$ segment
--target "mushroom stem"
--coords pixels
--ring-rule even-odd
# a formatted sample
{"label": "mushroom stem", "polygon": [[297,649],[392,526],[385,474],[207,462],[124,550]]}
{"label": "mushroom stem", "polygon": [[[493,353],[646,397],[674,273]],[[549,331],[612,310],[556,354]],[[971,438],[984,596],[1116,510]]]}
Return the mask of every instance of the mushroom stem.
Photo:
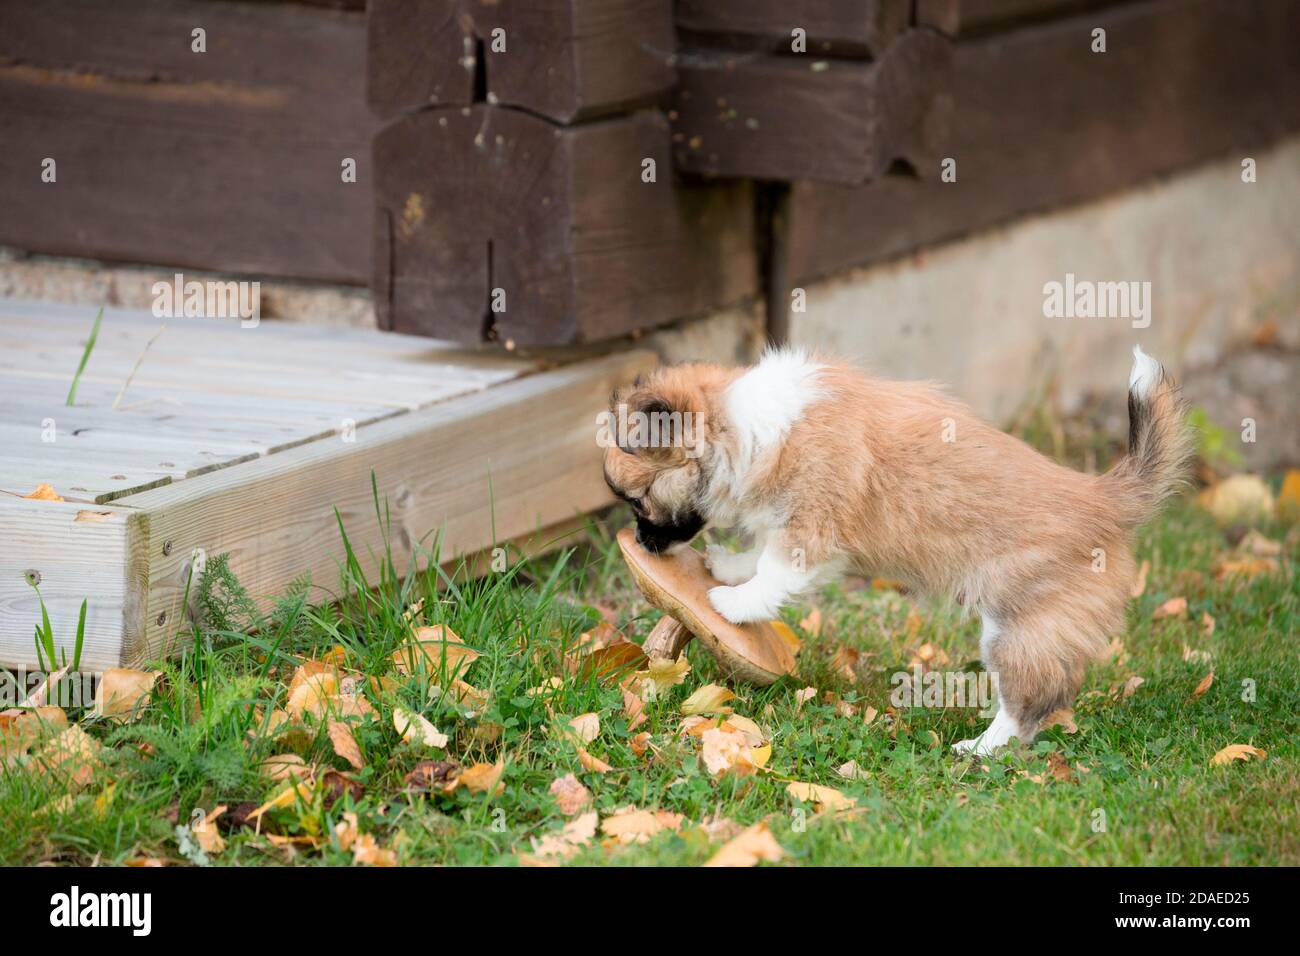
{"label": "mushroom stem", "polygon": [[670,615],[665,614],[656,625],[643,643],[642,650],[648,658],[674,660],[678,658],[686,644],[694,637],[693,633]]}

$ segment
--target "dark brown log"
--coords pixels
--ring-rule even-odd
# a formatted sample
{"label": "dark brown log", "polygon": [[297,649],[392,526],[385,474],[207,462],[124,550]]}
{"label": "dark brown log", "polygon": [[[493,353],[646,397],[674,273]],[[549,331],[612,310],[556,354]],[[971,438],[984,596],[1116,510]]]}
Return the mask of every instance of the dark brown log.
{"label": "dark brown log", "polygon": [[805,31],[806,53],[815,55],[861,57],[878,55],[904,30],[910,19],[912,0],[678,0],[675,15],[676,26],[694,43],[703,34],[711,34],[705,45],[730,46],[776,53],[792,53],[793,31],[797,28]]}
{"label": "dark brown log", "polygon": [[[400,118],[381,132],[375,143],[376,192],[379,211],[374,289],[381,325],[395,330],[470,342],[489,337],[524,344],[560,344],[597,340],[701,313],[753,296],[757,291],[751,186],[743,182],[714,186],[673,182],[667,122],[653,111],[571,127],[560,127],[522,111],[482,106],[430,110]],[[657,182],[642,181],[646,160],[654,161]],[[497,301],[505,311],[492,312],[493,290],[499,290]]]}
{"label": "dark brown log", "polygon": [[[671,0],[533,0],[505,3],[496,0],[372,0],[369,9],[369,100],[376,113],[386,117],[427,105],[468,105],[476,101],[523,107],[566,124],[662,100],[673,85]],[[495,50],[494,41],[505,45]]]}
{"label": "dark brown log", "polygon": [[[957,44],[955,63],[956,101],[948,156],[956,160],[956,183],[891,176],[859,188],[798,183],[792,200],[791,275],[794,283],[883,259],[1033,212],[1099,197],[1220,155],[1248,156],[1300,127],[1300,46],[1300,4],[1257,0],[1153,0]],[[1091,52],[1091,30],[1106,28],[1108,53]]]}
{"label": "dark brown log", "polygon": [[[0,242],[35,252],[360,283],[370,275],[368,235],[371,213],[369,141],[376,124],[363,103],[365,22],[361,14],[294,5],[257,5],[135,0],[52,0],[41,5],[0,5],[0,195],[4,195]],[[200,25],[206,32],[207,53],[191,51],[191,31]],[[342,162],[356,159],[357,183],[343,182]],[[55,159],[56,182],[41,182],[42,161]]]}
{"label": "dark brown log", "polygon": [[746,55],[700,52],[679,55],[679,80],[673,117],[675,161],[680,169],[701,174],[784,180],[806,179],[855,185],[879,176],[898,158],[927,171],[935,165],[949,121],[951,44],[930,31],[914,30],[899,37],[875,62],[791,56]]}
{"label": "dark brown log", "polygon": [[949,36],[968,36],[995,31],[1004,31],[1037,21],[1060,18],[1127,2],[1133,0],[916,0],[916,23],[931,27]]}

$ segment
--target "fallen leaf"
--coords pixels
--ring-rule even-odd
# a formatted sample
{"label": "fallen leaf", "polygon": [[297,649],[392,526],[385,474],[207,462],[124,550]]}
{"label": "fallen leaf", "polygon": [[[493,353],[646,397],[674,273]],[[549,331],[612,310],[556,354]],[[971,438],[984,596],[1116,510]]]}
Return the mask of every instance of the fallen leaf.
{"label": "fallen leaf", "polygon": [[1171,618],[1186,619],[1188,614],[1187,599],[1180,596],[1168,600],[1159,606],[1152,614],[1152,620],[1156,621]]}
{"label": "fallen leaf", "polygon": [[473,793],[491,792],[493,795],[501,793],[504,789],[504,784],[500,782],[504,773],[505,765],[504,760],[493,764],[485,763],[477,763],[470,767],[463,769],[459,777],[459,782]]}
{"label": "fallen leaf", "polygon": [[1267,758],[1267,752],[1247,744],[1234,744],[1223,748],[1214,755],[1210,762],[1211,766],[1229,764],[1235,761],[1247,761],[1251,758],[1262,759]]}
{"label": "fallen leaf", "polygon": [[558,806],[563,816],[570,817],[580,812],[591,803],[591,793],[571,772],[563,776],[554,780],[550,786],[549,791],[555,798]]}
{"label": "fallen leaf", "polygon": [[822,614],[819,608],[813,607],[808,615],[801,620],[799,624],[800,628],[811,636],[816,637],[820,635],[822,626]]}
{"label": "fallen leaf", "polygon": [[742,832],[719,849],[703,866],[710,867],[752,867],[761,861],[778,862],[784,855],[784,850],[771,834],[765,821],[760,821]]}
{"label": "fallen leaf", "polygon": [[67,715],[61,707],[42,705],[29,710],[12,709],[0,714],[0,759],[15,757],[25,753],[39,740],[56,736],[68,727]]}
{"label": "fallen leaf", "polygon": [[24,496],[25,499],[32,500],[42,500],[60,502],[66,500],[58,494],[52,486],[46,483],[40,483],[35,490]]}
{"label": "fallen leaf", "polygon": [[600,722],[598,714],[589,712],[578,716],[568,722],[569,735],[581,745],[591,744],[600,734]]}
{"label": "fallen leaf", "polygon": [[850,808],[856,805],[856,799],[847,796],[833,788],[815,784],[795,781],[789,783],[786,788],[787,792],[792,796],[802,801],[813,803],[819,812],[826,810],[831,812]]}
{"label": "fallen leaf", "polygon": [[341,720],[329,720],[328,725],[328,732],[334,752],[358,770],[365,768],[365,763],[354,735],[349,725]]}
{"label": "fallen leaf", "polygon": [[404,778],[407,791],[449,792],[457,787],[460,767],[455,761],[420,760]]}
{"label": "fallen leaf", "polygon": [[664,810],[642,810],[630,805],[615,811],[612,815],[605,817],[600,826],[601,831],[621,844],[644,843],[659,832],[679,830],[684,819],[683,815]]}
{"label": "fallen leaf", "polygon": [[586,771],[597,773],[605,773],[613,769],[611,765],[592,755],[584,748],[579,747],[575,749],[580,763]]}
{"label": "fallen leaf", "polygon": [[1250,580],[1260,575],[1270,575],[1278,573],[1281,567],[1276,559],[1260,557],[1246,557],[1239,559],[1223,559],[1216,564],[1214,570],[1214,578],[1218,583],[1230,578],[1238,577]]}
{"label": "fallen leaf", "polygon": [[644,711],[645,705],[640,696],[625,688],[621,689],[624,713],[628,720],[627,731],[633,731],[648,719]]}
{"label": "fallen leaf", "polygon": [[919,647],[909,663],[910,668],[920,668],[925,671],[946,666],[950,662],[948,654],[940,647],[927,641]]}
{"label": "fallen leaf", "polygon": [[1207,613],[1209,612],[1203,612],[1201,619],[1201,630],[1205,637],[1209,638],[1214,634],[1216,626],[1216,622],[1214,618]]}
{"label": "fallen leaf", "polygon": [[643,756],[649,747],[649,743],[651,736],[649,732],[641,732],[632,738],[629,745],[636,756],[639,757]]}
{"label": "fallen leaf", "polygon": [[1075,722],[1073,709],[1067,707],[1055,710],[1044,719],[1042,726],[1044,730],[1058,725],[1065,734],[1077,733],[1078,728]]}
{"label": "fallen leaf", "polygon": [[1051,751],[1047,757],[1049,771],[1054,779],[1060,782],[1073,782],[1075,778],[1074,773],[1063,756],[1055,751]]}
{"label": "fallen leaf", "polygon": [[1289,522],[1300,520],[1300,469],[1287,470],[1275,503],[1276,515],[1283,520]]}
{"label": "fallen leaf", "polygon": [[701,734],[701,760],[710,774],[716,776],[727,774],[740,777],[751,775],[763,766],[770,755],[770,748],[758,748],[759,752],[751,747],[745,735],[738,730],[710,727]]}
{"label": "fallen leaf", "polygon": [[160,671],[144,671],[122,668],[110,668],[104,671],[97,689],[94,711],[99,716],[114,718],[133,718],[140,715],[148,701],[148,696],[157,680],[161,675]]}
{"label": "fallen leaf", "polygon": [[324,670],[306,676],[300,682],[295,675],[296,686],[291,685],[288,701],[285,708],[292,719],[299,720],[307,713],[318,719],[327,712],[331,701],[339,692],[338,675],[332,670]]}
{"label": "fallen leaf", "polygon": [[248,815],[247,820],[256,821],[267,812],[273,809],[282,809],[293,805],[297,799],[310,800],[312,791],[310,784],[306,781],[296,781],[287,786]]}
{"label": "fallen leaf", "polygon": [[647,699],[655,699],[662,691],[682,683],[690,672],[691,666],[685,655],[681,655],[675,660],[660,658],[649,659],[645,669],[637,672],[635,676],[639,679],[641,688]]}
{"label": "fallen leaf", "polygon": [[590,811],[575,818],[558,831],[531,840],[535,855],[543,857],[556,856],[566,858],[576,853],[578,849],[590,843],[596,832],[599,819],[596,811]]}
{"label": "fallen leaf", "polygon": [[439,732],[424,716],[394,707],[393,712],[393,723],[395,728],[405,742],[436,748],[445,748],[448,741],[447,735]]}
{"label": "fallen leaf", "polygon": [[708,684],[699,688],[684,701],[681,706],[681,713],[688,715],[700,715],[712,713],[723,714],[730,713],[732,708],[724,706],[727,702],[736,698],[736,694],[729,689],[716,684]]}
{"label": "fallen leaf", "polygon": [[859,767],[855,760],[850,760],[839,767],[836,772],[838,776],[851,780],[864,780],[869,778],[869,773],[865,770]]}
{"label": "fallen leaf", "polygon": [[1130,592],[1130,596],[1134,598],[1140,597],[1145,591],[1147,579],[1151,566],[1150,560],[1143,560],[1140,566],[1135,580]]}
{"label": "fallen leaf", "polygon": [[1283,548],[1281,542],[1271,540],[1257,530],[1252,529],[1238,545],[1238,549],[1258,557],[1277,557],[1281,555]]}
{"label": "fallen leaf", "polygon": [[397,856],[395,851],[391,849],[381,848],[371,834],[361,834],[357,839],[353,847],[354,861],[361,864],[378,867],[397,867]]}
{"label": "fallen leaf", "polygon": [[806,702],[815,698],[818,692],[816,687],[809,686],[795,691],[794,695],[796,707],[796,712],[800,712],[803,706]]}
{"label": "fallen leaf", "polygon": [[442,624],[416,628],[412,639],[393,652],[392,657],[395,670],[400,674],[417,673],[422,667],[427,674],[434,675],[444,672],[449,676],[454,677],[464,672],[479,656],[478,652],[465,645],[463,640],[448,626]]}
{"label": "fallen leaf", "polygon": [[1190,699],[1196,699],[1202,696],[1209,689],[1213,682],[1214,676],[1212,669],[1198,684],[1192,693]]}
{"label": "fallen leaf", "polygon": [[430,685],[429,696],[430,701],[449,700],[465,708],[466,715],[473,718],[485,710],[490,702],[490,694],[477,688],[458,678],[451,682],[450,686],[447,690],[437,685]]}
{"label": "fallen leaf", "polygon": [[217,826],[215,820],[227,811],[226,805],[220,805],[191,826],[191,831],[195,837],[201,849],[207,854],[219,854],[225,849],[226,843]]}
{"label": "fallen leaf", "polygon": [[1122,697],[1127,698],[1132,697],[1139,687],[1145,683],[1145,678],[1136,675],[1129,678],[1124,685],[1122,692]]}
{"label": "fallen leaf", "polygon": [[101,763],[100,758],[101,745],[76,724],[72,724],[48,741],[33,756],[34,763],[42,772],[59,777],[70,790],[78,789],[90,782]]}

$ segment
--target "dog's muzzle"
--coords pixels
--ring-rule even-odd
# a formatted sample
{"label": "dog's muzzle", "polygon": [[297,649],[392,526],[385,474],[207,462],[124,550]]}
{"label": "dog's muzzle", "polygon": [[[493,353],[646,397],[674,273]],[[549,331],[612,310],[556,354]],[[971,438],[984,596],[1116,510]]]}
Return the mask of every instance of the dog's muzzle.
{"label": "dog's muzzle", "polygon": [[665,551],[674,544],[691,541],[703,528],[706,522],[698,513],[691,512],[681,520],[669,525],[657,525],[643,518],[637,519],[635,536],[637,543],[652,553],[658,554]]}

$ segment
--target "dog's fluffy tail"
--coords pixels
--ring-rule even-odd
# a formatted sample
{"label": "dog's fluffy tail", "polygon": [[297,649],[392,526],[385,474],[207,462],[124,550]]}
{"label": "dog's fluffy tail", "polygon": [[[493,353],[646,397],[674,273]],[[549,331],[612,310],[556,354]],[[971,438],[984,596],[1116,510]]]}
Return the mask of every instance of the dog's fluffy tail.
{"label": "dog's fluffy tail", "polygon": [[1186,403],[1180,396],[1177,386],[1168,376],[1160,363],[1136,346],[1128,390],[1129,428],[1128,454],[1102,477],[1115,487],[1116,502],[1123,522],[1132,528],[1154,517],[1162,502],[1187,482],[1195,450],[1193,435],[1186,421]]}

